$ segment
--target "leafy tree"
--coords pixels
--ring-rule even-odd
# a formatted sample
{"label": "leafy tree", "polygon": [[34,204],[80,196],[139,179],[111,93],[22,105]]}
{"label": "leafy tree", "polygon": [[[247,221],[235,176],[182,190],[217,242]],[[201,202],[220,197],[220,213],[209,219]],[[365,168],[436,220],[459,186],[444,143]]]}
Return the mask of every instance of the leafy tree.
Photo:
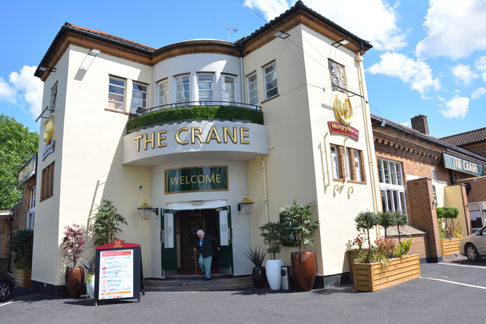
{"label": "leafy tree", "polygon": [[38,134],[34,132],[30,132],[28,128],[18,122],[13,118],[0,113],[0,210],[7,210],[12,208],[17,202],[21,200],[22,191],[16,188],[17,184],[17,175],[19,165],[26,156],[33,152],[37,152],[38,142]]}
{"label": "leafy tree", "polygon": [[355,221],[357,229],[357,230],[362,231],[366,231],[367,235],[368,245],[369,248],[371,248],[371,239],[369,234],[369,230],[375,226],[378,225],[378,218],[376,214],[372,212],[368,211],[364,211],[366,212],[360,212],[357,217],[356,215]]}
{"label": "leafy tree", "polygon": [[285,224],[284,226],[289,228],[291,233],[295,240],[296,244],[299,248],[299,252],[303,252],[307,246],[313,246],[313,234],[319,227],[319,222],[311,220],[312,212],[311,213],[312,202],[305,205],[301,204],[297,204],[296,200],[294,200],[292,205],[287,205],[282,208],[280,212],[284,217]]}
{"label": "leafy tree", "polygon": [[385,239],[387,236],[387,228],[392,226],[396,224],[396,221],[395,216],[393,213],[389,212],[383,212],[378,214],[378,224],[384,228],[385,234]]}
{"label": "leafy tree", "polygon": [[265,243],[268,247],[267,252],[272,254],[273,258],[271,259],[275,259],[275,254],[280,252],[282,243],[281,242],[283,225],[279,222],[270,222],[260,227],[261,232],[261,236],[263,237]]}
{"label": "leafy tree", "polygon": [[117,210],[112,201],[104,199],[98,207],[98,211],[94,217],[94,221],[92,225],[92,229],[93,233],[96,237],[95,242],[96,245],[103,245],[112,243],[116,238],[117,233],[121,232],[121,230],[118,226],[121,224],[127,225],[127,223],[124,216],[118,214]]}
{"label": "leafy tree", "polygon": [[395,213],[394,211],[395,224],[397,227],[399,241],[401,244],[400,230],[400,226],[403,226],[408,224],[408,216],[398,211],[396,211]]}

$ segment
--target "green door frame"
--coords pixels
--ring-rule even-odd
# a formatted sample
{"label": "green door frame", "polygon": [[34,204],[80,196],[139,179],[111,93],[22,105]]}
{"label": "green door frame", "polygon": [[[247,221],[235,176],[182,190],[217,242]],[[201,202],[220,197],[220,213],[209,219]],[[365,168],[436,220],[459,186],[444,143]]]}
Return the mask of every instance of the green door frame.
{"label": "green door frame", "polygon": [[[160,237],[161,241],[161,259],[162,273],[162,277],[166,277],[166,273],[177,273],[177,249],[176,232],[175,228],[176,226],[175,215],[177,211],[173,210],[165,209],[161,209],[160,217],[161,221]],[[167,213],[172,215],[167,217],[172,217],[172,228],[167,230],[172,230],[173,241],[172,247],[166,247],[171,245],[164,241],[168,234],[165,231],[165,222]]]}

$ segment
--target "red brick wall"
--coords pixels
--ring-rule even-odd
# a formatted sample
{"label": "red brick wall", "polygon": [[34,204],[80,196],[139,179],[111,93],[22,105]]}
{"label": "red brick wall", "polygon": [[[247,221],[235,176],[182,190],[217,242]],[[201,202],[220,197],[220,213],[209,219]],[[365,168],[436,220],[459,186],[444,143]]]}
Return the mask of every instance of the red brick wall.
{"label": "red brick wall", "polygon": [[[420,257],[420,259],[425,259],[427,256],[427,236],[426,234],[423,234],[419,235],[412,235],[412,241],[411,248],[409,254],[418,254]],[[393,241],[394,243],[398,245],[399,243],[398,237],[390,237]],[[404,240],[408,240],[408,238],[406,237],[401,237],[402,241]]]}
{"label": "red brick wall", "polygon": [[480,155],[486,156],[486,142],[481,142],[483,143],[479,143],[467,145],[462,146],[463,148],[476,153]]}
{"label": "red brick wall", "polygon": [[486,201],[486,177],[479,177],[474,179],[476,180],[475,182],[473,179],[461,180],[458,181],[458,184],[463,184],[468,183],[470,184],[472,189],[467,197],[469,202],[479,202]]}

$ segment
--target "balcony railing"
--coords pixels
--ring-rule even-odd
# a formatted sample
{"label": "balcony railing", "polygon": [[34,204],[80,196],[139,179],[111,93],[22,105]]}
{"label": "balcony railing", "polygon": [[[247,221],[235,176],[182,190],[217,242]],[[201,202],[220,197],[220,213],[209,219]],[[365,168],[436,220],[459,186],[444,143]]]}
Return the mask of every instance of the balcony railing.
{"label": "balcony railing", "polygon": [[263,113],[260,106],[237,102],[219,101],[188,101],[184,102],[161,105],[146,109],[141,107],[138,108],[136,113],[131,115],[127,125],[127,130],[131,132],[141,128],[147,127],[168,122],[188,120],[206,120],[210,119],[246,121],[259,124],[263,124]]}

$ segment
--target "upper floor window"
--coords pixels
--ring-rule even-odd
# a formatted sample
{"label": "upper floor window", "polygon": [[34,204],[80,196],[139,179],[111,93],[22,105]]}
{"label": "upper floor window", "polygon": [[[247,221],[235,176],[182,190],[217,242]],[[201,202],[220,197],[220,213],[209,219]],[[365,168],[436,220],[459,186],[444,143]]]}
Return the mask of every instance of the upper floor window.
{"label": "upper floor window", "polygon": [[407,214],[405,189],[401,162],[378,158],[379,177],[381,194],[383,209],[385,211],[400,211]]}
{"label": "upper floor window", "polygon": [[329,60],[329,68],[331,79],[331,83],[333,87],[338,86],[337,90],[342,91],[344,91],[342,89],[346,89],[346,84],[345,69],[344,65],[342,65],[332,60]]}
{"label": "upper floor window", "polygon": [[197,74],[199,101],[213,101],[214,99],[214,76],[213,74],[199,73],[201,74]]}
{"label": "upper floor window", "polygon": [[108,107],[117,109],[124,110],[125,100],[125,85],[126,81],[123,79],[111,76],[109,78],[109,94]]}
{"label": "upper floor window", "polygon": [[51,164],[46,167],[42,170],[41,185],[41,194],[40,201],[42,201],[49,198],[53,196],[54,176],[54,162],[51,163]]}
{"label": "upper floor window", "polygon": [[333,177],[336,179],[342,178],[341,177],[340,165],[338,157],[339,155],[338,151],[338,147],[334,145],[331,145],[331,157],[333,169]]}
{"label": "upper floor window", "polygon": [[186,102],[190,100],[190,94],[189,79],[189,75],[183,75],[181,76],[177,76],[176,79],[176,102],[178,103],[182,102]]}
{"label": "upper floor window", "polygon": [[278,95],[277,75],[276,68],[276,63],[274,62],[264,67],[265,92],[265,99],[269,99],[277,95]]}
{"label": "upper floor window", "polygon": [[30,197],[29,210],[27,216],[27,222],[26,229],[29,230],[33,230],[34,228],[35,209],[36,191],[36,186],[34,185],[35,186],[31,187],[30,193]]}
{"label": "upper floor window", "polygon": [[223,82],[222,83],[222,101],[224,101],[235,102],[236,100],[236,78],[233,76],[226,75],[222,75]]}
{"label": "upper floor window", "polygon": [[254,73],[253,73],[247,77],[247,83],[248,99],[248,103],[253,105],[257,105],[258,103],[258,94],[257,79],[257,75],[255,71]]}
{"label": "upper floor window", "polygon": [[158,105],[165,105],[169,103],[168,90],[168,80],[165,80],[158,83]]}
{"label": "upper floor window", "polygon": [[146,109],[147,107],[147,98],[148,86],[145,84],[140,83],[136,81],[132,82],[133,86],[132,93],[131,112],[135,113],[139,107],[140,108]]}
{"label": "upper floor window", "polygon": [[363,155],[362,151],[357,149],[347,147],[346,150],[343,146],[335,145],[331,145],[331,158],[333,170],[333,175],[335,180],[345,181],[345,179],[354,182],[365,182],[365,177],[364,170],[362,166],[363,162],[362,163]]}

